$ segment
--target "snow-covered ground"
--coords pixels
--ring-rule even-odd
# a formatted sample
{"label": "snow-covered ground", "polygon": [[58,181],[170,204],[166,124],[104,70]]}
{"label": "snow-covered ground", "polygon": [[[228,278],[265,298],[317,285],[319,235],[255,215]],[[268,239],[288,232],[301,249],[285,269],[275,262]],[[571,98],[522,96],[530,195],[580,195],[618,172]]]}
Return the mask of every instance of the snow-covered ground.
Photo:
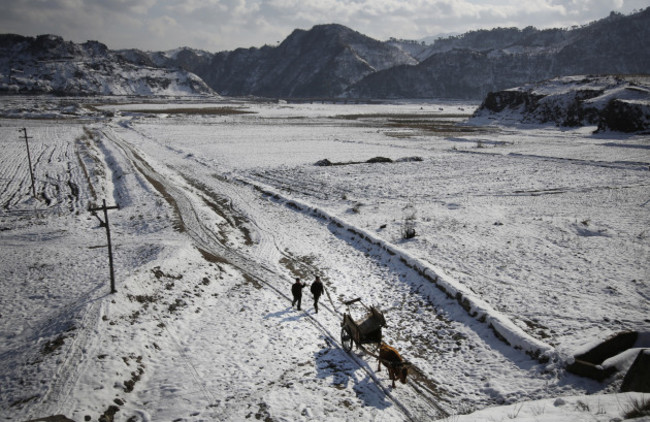
{"label": "snow-covered ground", "polygon": [[[650,256],[650,137],[609,133],[593,135],[590,128],[567,130],[545,127],[518,128],[463,126],[476,105],[455,103],[346,104],[280,104],[219,101],[214,104],[94,104],[86,119],[83,104],[70,113],[53,114],[44,97],[24,101],[41,104],[49,119],[0,119],[0,284],[0,418],[22,421],[61,413],[74,420],[160,421],[233,420],[454,420],[622,420],[635,401],[649,400],[647,395],[617,392],[633,354],[614,359],[621,370],[602,383],[574,376],[563,368],[575,353],[622,330],[650,331],[648,260]],[[356,349],[347,354],[340,346],[340,323],[349,298],[382,308],[387,320],[383,338],[413,364],[408,382],[392,388],[385,369],[377,373],[377,361]],[[109,212],[118,293],[110,294],[105,230],[87,209],[104,201],[120,207]],[[307,291],[300,311],[291,308],[290,285],[296,276],[310,283],[319,274],[327,286],[317,315]],[[37,194],[33,199],[25,145],[19,128],[27,128]],[[393,159],[391,163],[364,163],[375,156]],[[350,311],[362,320],[363,308],[357,304]],[[248,114],[218,113],[225,106]],[[315,166],[322,159],[347,165]],[[1,103],[15,111],[17,98]],[[196,108],[213,108],[203,115]],[[416,235],[407,240],[407,227]]]}

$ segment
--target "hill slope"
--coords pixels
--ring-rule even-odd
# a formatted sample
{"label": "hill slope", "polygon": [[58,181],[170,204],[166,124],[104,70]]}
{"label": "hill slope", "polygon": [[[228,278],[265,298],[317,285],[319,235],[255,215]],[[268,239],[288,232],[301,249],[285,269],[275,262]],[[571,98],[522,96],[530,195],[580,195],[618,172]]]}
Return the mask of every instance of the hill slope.
{"label": "hill slope", "polygon": [[430,98],[434,97],[481,99],[490,92],[560,76],[587,74],[645,74],[650,72],[650,52],[644,42],[650,38],[650,8],[633,15],[627,16],[612,13],[609,17],[589,25],[571,30],[547,30],[541,31],[531,28],[520,30],[513,28],[471,32],[461,36],[438,41],[434,45],[431,56],[416,66],[400,66],[372,74],[348,89],[346,95],[350,97],[377,98]]}
{"label": "hill slope", "polygon": [[220,52],[213,54],[189,48],[184,48],[171,52],[144,52],[137,50],[125,50],[117,53],[124,59],[136,64],[185,69],[198,75],[213,89],[221,94],[231,96],[302,97],[331,97],[339,95],[350,85],[377,71],[403,64],[418,64],[417,60],[402,48],[375,40],[341,25],[318,25],[307,31],[298,28],[276,47],[266,46]]}
{"label": "hill slope", "polygon": [[212,90],[199,78],[185,70],[160,68],[131,63],[121,60],[103,44],[93,41],[80,44],[65,41],[60,37],[52,35],[43,35],[36,37],[25,37],[18,35],[9,34],[0,36],[0,93],[50,93],[64,95],[167,95],[212,94]]}

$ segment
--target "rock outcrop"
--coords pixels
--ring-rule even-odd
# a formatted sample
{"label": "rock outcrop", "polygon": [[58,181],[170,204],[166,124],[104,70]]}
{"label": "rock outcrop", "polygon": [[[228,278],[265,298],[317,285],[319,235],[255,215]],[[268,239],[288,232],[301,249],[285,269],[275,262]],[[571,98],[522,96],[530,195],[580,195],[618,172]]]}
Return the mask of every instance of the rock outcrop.
{"label": "rock outcrop", "polygon": [[489,93],[472,117],[473,121],[486,120],[509,124],[554,124],[558,126],[569,127],[595,125],[600,131],[607,130],[626,132],[641,132],[650,130],[650,76],[574,76],[554,79],[507,90]]}

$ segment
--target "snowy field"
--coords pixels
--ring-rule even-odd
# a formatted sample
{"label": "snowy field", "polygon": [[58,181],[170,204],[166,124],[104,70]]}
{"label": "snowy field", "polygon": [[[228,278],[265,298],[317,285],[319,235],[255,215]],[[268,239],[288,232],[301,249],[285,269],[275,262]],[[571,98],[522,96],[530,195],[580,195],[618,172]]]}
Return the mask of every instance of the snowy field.
{"label": "snowy field", "polygon": [[[6,97],[0,101],[0,232],[0,420],[24,421],[61,413],[74,420],[159,421],[335,421],[346,420],[403,421],[606,421],[625,418],[635,401],[648,401],[648,395],[617,393],[634,354],[621,355],[608,364],[621,370],[602,383],[572,375],[563,368],[573,355],[621,331],[650,332],[650,136],[592,133],[595,128],[513,127],[485,126],[467,120],[478,104],[446,103],[344,104],[280,104],[226,100],[143,102],[129,98],[118,101]],[[339,341],[345,301],[356,298],[385,312],[384,340],[413,365],[407,384],[392,387],[385,368],[377,372],[377,360],[357,349],[345,353]],[[311,284],[316,274],[324,280],[326,290],[316,314],[307,288],[301,312],[291,307],[290,286],[296,276]],[[117,293],[110,294],[105,227],[87,209],[103,202],[120,207],[109,211]],[[36,191],[33,195],[22,128],[27,128]],[[363,307],[355,304],[350,310],[355,318],[364,319]],[[650,347],[647,334],[637,346]],[[338,165],[315,165],[326,159]]]}

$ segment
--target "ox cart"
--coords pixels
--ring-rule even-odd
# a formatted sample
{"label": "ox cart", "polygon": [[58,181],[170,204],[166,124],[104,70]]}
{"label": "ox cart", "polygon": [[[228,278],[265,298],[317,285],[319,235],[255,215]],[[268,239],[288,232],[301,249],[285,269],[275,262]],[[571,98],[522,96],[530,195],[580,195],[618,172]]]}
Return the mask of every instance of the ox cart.
{"label": "ox cart", "polygon": [[[368,307],[362,304],[360,297],[352,300],[344,302],[343,303],[348,306],[348,312],[344,313],[341,331],[341,344],[345,351],[349,352],[354,344],[359,348],[365,352],[372,355],[365,349],[364,345],[369,344],[376,344],[378,348],[382,341],[382,327],[386,327],[386,322],[383,313],[373,306]],[[358,322],[352,317],[349,308],[351,304],[359,303],[367,310],[367,315],[365,320]]]}
{"label": "ox cart", "polygon": [[[382,364],[386,366],[389,372],[389,377],[392,381],[393,389],[395,386],[395,380],[399,379],[403,383],[405,383],[408,371],[411,364],[404,360],[395,349],[389,346],[382,341],[382,328],[386,326],[386,322],[383,313],[373,306],[368,307],[362,303],[360,297],[352,300],[343,302],[348,308],[348,312],[344,313],[341,325],[341,345],[346,352],[350,352],[354,344],[365,353],[377,359],[379,363],[378,372]],[[362,321],[358,322],[353,318],[350,312],[350,305],[360,303],[366,309],[366,316]],[[377,348],[372,351],[368,350],[364,345],[373,344]]]}

